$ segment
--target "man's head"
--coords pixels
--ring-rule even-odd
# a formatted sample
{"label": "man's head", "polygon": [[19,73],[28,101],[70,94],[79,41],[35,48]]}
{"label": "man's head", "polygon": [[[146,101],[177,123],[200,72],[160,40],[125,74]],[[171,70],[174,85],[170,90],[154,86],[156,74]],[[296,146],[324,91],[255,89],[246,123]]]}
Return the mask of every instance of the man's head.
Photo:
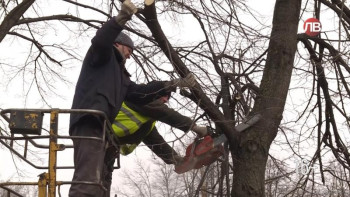
{"label": "man's head", "polygon": [[163,96],[162,96],[158,99],[163,103],[167,103],[169,100],[171,96],[171,92],[170,91],[167,95]]}
{"label": "man's head", "polygon": [[115,45],[116,47],[119,51],[125,58],[125,59],[129,59],[131,55],[134,48],[134,44],[130,37],[127,35],[121,32],[120,33],[116,39],[115,40]]}
{"label": "man's head", "polygon": [[163,96],[158,99],[163,103],[167,103],[169,99],[169,96],[165,95],[167,96]]}

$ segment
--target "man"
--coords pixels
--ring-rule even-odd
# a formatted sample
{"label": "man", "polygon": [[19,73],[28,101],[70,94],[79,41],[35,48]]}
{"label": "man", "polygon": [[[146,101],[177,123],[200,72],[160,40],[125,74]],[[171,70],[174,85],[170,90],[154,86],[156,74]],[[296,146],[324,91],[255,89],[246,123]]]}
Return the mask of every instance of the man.
{"label": "man", "polygon": [[[179,156],[175,150],[169,145],[159,133],[155,125],[157,120],[183,131],[186,133],[191,129],[200,137],[207,135],[207,128],[198,126],[188,117],[182,115],[169,107],[165,103],[170,99],[170,91],[169,94],[156,99],[156,100],[145,105],[140,105],[127,101],[123,102],[122,106],[112,125],[115,134],[118,138],[120,143],[120,153],[123,155],[128,155],[142,142],[148,146],[151,150],[167,164],[178,164],[183,161],[183,157]],[[108,183],[106,186],[109,190],[112,179],[113,165],[114,165],[115,157],[106,157],[104,162],[108,164],[108,172],[105,176]]]}
{"label": "man", "polygon": [[182,115],[169,107],[165,104],[170,98],[170,92],[169,95],[163,96],[148,104],[144,105],[135,104],[127,101],[123,103],[120,111],[114,121],[112,126],[115,134],[119,139],[121,146],[121,154],[126,155],[131,153],[142,140],[149,148],[167,164],[175,164],[181,162],[182,159],[171,146],[168,145],[160,134],[155,126],[157,120],[183,131],[186,133],[191,129],[200,137],[207,135],[207,128],[198,126],[188,117]]}
{"label": "man", "polygon": [[[97,32],[85,57],[77,84],[73,101],[72,109],[91,109],[103,111],[107,116],[108,120],[112,122],[116,116],[124,99],[137,103],[145,104],[153,100],[156,95],[165,95],[167,92],[172,91],[178,87],[193,87],[196,82],[192,74],[182,80],[178,79],[165,82],[164,81],[152,82],[146,85],[138,85],[130,81],[130,76],[125,67],[125,62],[130,56],[134,47],[132,40],[126,35],[121,33],[124,25],[138,9],[128,0],[123,3],[121,11],[114,17],[105,23]],[[74,161],[75,169],[72,181],[95,182],[101,180],[104,184],[103,169],[107,168],[104,162],[104,158],[109,156],[102,142],[94,140],[88,140],[73,138],[74,152]],[[69,131],[71,136],[94,137],[103,137],[103,132],[102,121],[100,117],[87,114],[71,114]],[[69,192],[69,196],[74,197],[83,197],[92,196],[96,197],[109,196],[109,192],[105,192],[102,188],[96,185],[82,184],[72,184]]]}

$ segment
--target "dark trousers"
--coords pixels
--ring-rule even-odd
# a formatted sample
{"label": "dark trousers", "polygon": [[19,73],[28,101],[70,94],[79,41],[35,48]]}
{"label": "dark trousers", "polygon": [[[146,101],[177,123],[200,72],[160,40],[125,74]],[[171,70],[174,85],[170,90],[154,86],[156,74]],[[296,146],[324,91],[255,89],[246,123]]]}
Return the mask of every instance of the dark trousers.
{"label": "dark trousers", "polygon": [[[75,169],[72,181],[81,181],[102,183],[105,188],[107,188],[107,191],[103,190],[100,186],[88,184],[72,184],[69,193],[69,197],[109,197],[112,178],[113,167],[116,155],[116,152],[114,147],[107,148],[101,141],[85,139],[73,139],[74,151],[74,163]],[[99,122],[95,118],[91,117],[92,118],[86,118],[78,122],[74,127],[71,133],[72,136],[97,137],[101,138],[103,134],[103,130]]]}

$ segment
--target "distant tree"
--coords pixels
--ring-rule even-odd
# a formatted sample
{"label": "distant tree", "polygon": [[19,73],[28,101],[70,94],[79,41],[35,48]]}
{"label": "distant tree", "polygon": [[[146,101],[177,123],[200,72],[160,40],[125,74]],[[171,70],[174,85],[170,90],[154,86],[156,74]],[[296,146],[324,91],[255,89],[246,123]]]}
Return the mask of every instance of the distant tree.
{"label": "distant tree", "polygon": [[135,173],[131,173],[127,171],[122,169],[122,184],[118,186],[114,186],[114,191],[120,196],[142,196],[149,197],[158,196],[171,197],[180,196],[184,196],[184,185],[182,181],[180,176],[175,173],[173,166],[166,165],[162,162],[154,161],[158,169],[152,169],[150,164],[146,164],[141,160],[137,160],[135,161],[137,168],[133,169]]}
{"label": "distant tree", "polygon": [[38,195],[36,190],[34,187],[30,186],[15,185],[13,186],[0,186],[0,197],[35,197]]}
{"label": "distant tree", "polygon": [[[117,186],[114,186],[114,191],[120,196],[131,197],[135,196],[154,197],[188,197],[201,195],[202,196],[211,196],[207,192],[212,192],[211,188],[218,184],[219,179],[217,165],[213,165],[210,167],[191,171],[191,172],[179,175],[174,170],[174,165],[167,165],[159,159],[152,161],[153,165],[145,164],[145,160],[135,160],[137,167],[133,169],[133,173],[130,173],[130,170],[125,170],[121,169],[123,175],[119,181],[121,184]],[[219,192],[218,187],[215,193]]]}

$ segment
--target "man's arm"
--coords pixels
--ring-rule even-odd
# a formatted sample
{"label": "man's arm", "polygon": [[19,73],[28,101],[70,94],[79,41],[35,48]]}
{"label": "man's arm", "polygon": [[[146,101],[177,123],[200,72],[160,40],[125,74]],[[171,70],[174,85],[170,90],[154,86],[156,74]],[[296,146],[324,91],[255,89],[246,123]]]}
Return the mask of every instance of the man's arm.
{"label": "man's arm", "polygon": [[155,126],[154,128],[147,137],[143,139],[143,143],[147,145],[152,151],[166,163],[169,164],[174,164],[176,163],[175,158],[179,157],[175,150],[168,144],[166,143],[164,139],[159,133],[156,128]]}
{"label": "man's arm", "polygon": [[184,116],[178,112],[173,109],[168,107],[168,106],[157,99],[157,100],[151,102],[145,105],[141,105],[133,103],[126,102],[126,104],[134,109],[140,113],[153,119],[156,120],[160,121],[185,132],[189,131],[194,124],[192,120],[188,117]]}
{"label": "man's arm", "polygon": [[[97,32],[95,36],[92,40],[92,45],[91,49],[95,55],[95,59],[94,60],[95,62],[108,61],[112,53],[113,44],[115,40],[123,29],[124,26],[127,21],[131,19],[132,15],[137,11],[137,8],[129,1],[131,0],[125,0],[122,5],[121,9],[117,16],[114,17],[107,21],[107,22],[103,24],[101,28],[97,30]],[[101,65],[103,64],[98,64]]]}
{"label": "man's arm", "polygon": [[152,101],[158,96],[164,96],[168,94],[168,93],[172,91],[176,91],[177,86],[178,87],[182,88],[187,87],[191,88],[195,86],[196,84],[195,78],[194,78],[193,74],[189,74],[184,78],[180,79],[180,78],[169,81],[153,81],[147,84],[148,85],[142,84],[137,84],[133,82],[130,82],[125,100],[139,105],[143,105],[148,103]]}
{"label": "man's arm", "polygon": [[154,81],[147,84],[137,84],[131,81],[129,86],[128,87],[127,96],[126,94],[125,100],[128,101],[142,105],[146,104],[152,101],[158,96],[163,96],[167,95],[168,89],[166,86],[166,82],[164,81]]}
{"label": "man's arm", "polygon": [[136,103],[131,103],[127,101],[126,102],[127,105],[136,111],[155,120],[156,120],[160,121],[185,132],[187,132],[191,129],[192,130],[200,137],[202,137],[208,134],[208,132],[207,127],[199,126],[198,126],[188,117],[184,116],[171,108],[170,108],[165,104],[158,99],[156,100],[151,102],[145,105],[135,104]]}

